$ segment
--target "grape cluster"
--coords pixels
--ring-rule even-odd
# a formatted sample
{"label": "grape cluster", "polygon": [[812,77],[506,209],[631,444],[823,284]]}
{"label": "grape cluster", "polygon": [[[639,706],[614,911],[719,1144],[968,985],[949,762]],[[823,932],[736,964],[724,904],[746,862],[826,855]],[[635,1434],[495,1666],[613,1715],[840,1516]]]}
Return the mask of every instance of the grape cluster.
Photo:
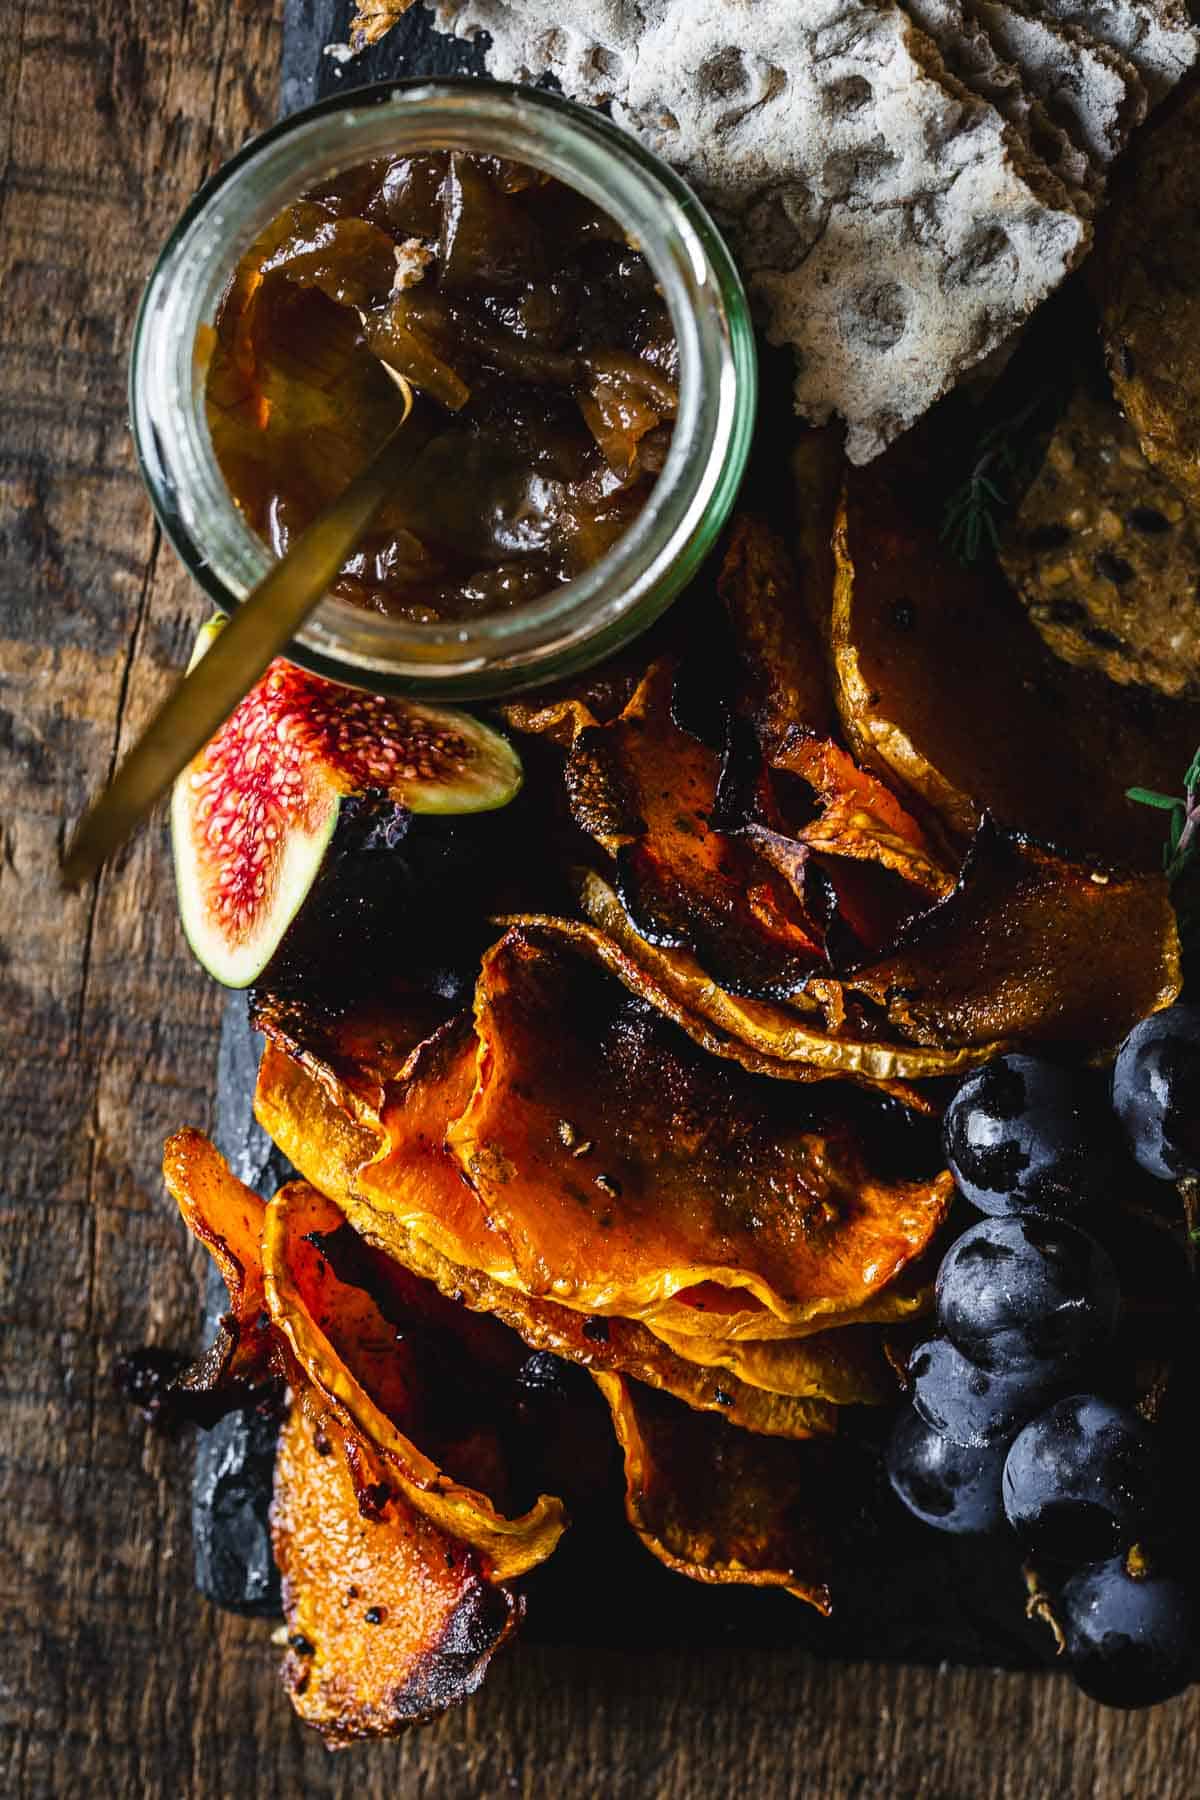
{"label": "grape cluster", "polygon": [[1133,1174],[1128,1156],[1163,1180],[1200,1172],[1200,1007],[1178,1005],[1137,1025],[1118,1054],[1109,1095],[1093,1074],[1027,1055],[1003,1055],[962,1082],[944,1117],[944,1149],[959,1190],[985,1217],[957,1238],[942,1262],[936,1286],[937,1334],[917,1347],[908,1363],[912,1406],[897,1422],[886,1458],[890,1484],[909,1511],[935,1529],[958,1534],[1014,1532],[1040,1565],[1062,1571],[1056,1611],[1075,1679],[1088,1694],[1113,1705],[1147,1705],[1181,1691],[1195,1665],[1190,1594],[1184,1582],[1152,1565],[1144,1545],[1160,1531],[1164,1482],[1155,1435],[1136,1412],[1088,1389],[1113,1340],[1122,1301],[1113,1259],[1078,1220],[1101,1217],[1116,1185]]}

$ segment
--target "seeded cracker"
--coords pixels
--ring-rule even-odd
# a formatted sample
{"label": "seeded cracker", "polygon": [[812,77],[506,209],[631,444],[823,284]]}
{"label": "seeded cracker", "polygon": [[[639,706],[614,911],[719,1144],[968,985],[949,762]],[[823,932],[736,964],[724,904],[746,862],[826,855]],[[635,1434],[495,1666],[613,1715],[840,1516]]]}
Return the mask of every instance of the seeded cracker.
{"label": "seeded cracker", "polygon": [[1136,434],[1110,398],[1083,391],[1076,396],[1051,440],[1043,467],[1025,497],[1000,558],[1048,647],[1070,664],[1098,669],[1121,684],[1145,684],[1175,699],[1200,695],[1200,533],[1177,488],[1143,456]]}
{"label": "seeded cracker", "polygon": [[440,17],[460,31],[483,28],[493,35],[488,67],[501,78],[536,79],[549,71],[574,98],[613,101],[613,114],[693,181],[727,225],[773,341],[797,349],[796,408],[815,424],[839,414],[847,423],[847,453],[856,463],[870,460],[1005,337],[1054,289],[1086,249],[1089,233],[1060,182],[1031,157],[1001,115],[946,76],[935,48],[895,5],[857,0],[761,0],[656,0],[637,6],[610,0],[536,0],[516,7],[499,0],[445,0]]}
{"label": "seeded cracker", "polygon": [[1130,180],[1113,199],[1091,278],[1100,301],[1107,356],[1117,395],[1148,456],[1195,506],[1200,506],[1200,365],[1196,356],[1200,333],[1200,239],[1193,225],[1200,211],[1200,88],[1195,89],[1162,128],[1147,135],[1135,150]]}

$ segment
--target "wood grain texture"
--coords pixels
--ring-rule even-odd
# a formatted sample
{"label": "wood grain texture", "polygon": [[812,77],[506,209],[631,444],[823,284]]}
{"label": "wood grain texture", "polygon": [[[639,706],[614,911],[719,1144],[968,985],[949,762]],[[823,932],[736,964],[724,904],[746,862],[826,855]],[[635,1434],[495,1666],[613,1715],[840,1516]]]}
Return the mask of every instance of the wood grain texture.
{"label": "wood grain texture", "polygon": [[268,1627],[216,1614],[193,1593],[187,1519],[191,1445],[152,1438],[109,1390],[110,1365],[124,1345],[196,1341],[201,1269],[158,1179],[159,1145],[170,1128],[208,1121],[219,998],[186,953],[175,920],[164,831],[156,824],[88,894],[62,897],[54,878],[63,832],[182,664],[204,606],[161,546],[133,467],[124,411],[125,364],[134,308],[159,240],[195,184],[273,112],[279,17],[264,0],[6,0],[0,25],[0,759],[0,1280],[3,1284],[0,1379],[0,1792],[21,1796],[413,1796],[605,1796],[615,1800],[694,1800],[701,1796],[1143,1796],[1180,1800],[1200,1792],[1200,1693],[1143,1716],[1103,1713],[1058,1679],[818,1663],[799,1655],[642,1655],[518,1648],[501,1660],[479,1698],[438,1726],[390,1746],[330,1757],[295,1725],[277,1684]]}

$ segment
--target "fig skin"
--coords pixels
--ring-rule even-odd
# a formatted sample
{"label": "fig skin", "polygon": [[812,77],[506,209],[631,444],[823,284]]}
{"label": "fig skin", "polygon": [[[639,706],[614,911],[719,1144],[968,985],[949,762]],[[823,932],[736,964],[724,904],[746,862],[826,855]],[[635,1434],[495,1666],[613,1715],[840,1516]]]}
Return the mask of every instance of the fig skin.
{"label": "fig skin", "polygon": [[492,934],[479,917],[478,895],[489,865],[503,848],[491,814],[465,820],[422,819],[376,793],[346,800],[316,882],[255,985],[256,991],[318,1002],[343,1010],[394,976],[413,979],[456,1009],[469,1003],[480,952]]}

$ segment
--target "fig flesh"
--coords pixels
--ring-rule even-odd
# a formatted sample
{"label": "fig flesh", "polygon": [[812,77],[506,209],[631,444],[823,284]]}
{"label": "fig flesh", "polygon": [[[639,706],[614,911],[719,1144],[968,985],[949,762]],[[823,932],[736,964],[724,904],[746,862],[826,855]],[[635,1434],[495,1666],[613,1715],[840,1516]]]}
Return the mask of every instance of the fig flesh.
{"label": "fig flesh", "polygon": [[[414,813],[453,815],[495,810],[511,801],[521,786],[521,763],[506,739],[468,714],[345,688],[277,659],[176,782],[172,802],[172,835],[181,920],[189,943],[203,966],[226,987],[246,987],[262,973],[316,883],[327,855],[344,802],[368,797]],[[193,655],[193,666],[213,642],[222,622],[205,625]]]}

